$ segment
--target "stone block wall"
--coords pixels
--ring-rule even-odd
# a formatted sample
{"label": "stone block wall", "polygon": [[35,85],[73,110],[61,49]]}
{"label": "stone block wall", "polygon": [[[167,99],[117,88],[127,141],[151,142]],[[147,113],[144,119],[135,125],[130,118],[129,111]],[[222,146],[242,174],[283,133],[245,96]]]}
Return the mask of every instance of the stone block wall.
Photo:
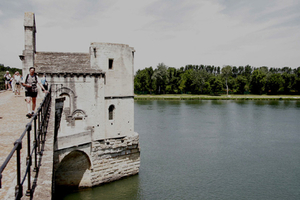
{"label": "stone block wall", "polygon": [[139,173],[140,160],[139,137],[137,133],[133,136],[125,137],[113,139],[109,139],[97,141],[93,142],[92,149],[93,169],[91,174],[92,184],[93,186],[109,182],[120,179],[127,176],[134,175]]}

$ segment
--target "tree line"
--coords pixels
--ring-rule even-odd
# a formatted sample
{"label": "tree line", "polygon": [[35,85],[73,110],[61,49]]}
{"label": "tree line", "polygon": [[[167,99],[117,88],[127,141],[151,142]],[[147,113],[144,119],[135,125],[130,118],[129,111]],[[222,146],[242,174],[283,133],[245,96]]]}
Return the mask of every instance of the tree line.
{"label": "tree line", "polygon": [[219,94],[223,93],[232,94],[299,94],[300,88],[300,67],[293,69],[289,67],[277,68],[269,68],[265,66],[256,68],[249,65],[236,67],[228,65],[223,67],[222,68],[208,65],[187,65],[178,69],[173,67],[168,67],[163,63],[159,63],[155,69],[148,67],[137,71],[134,77],[134,90],[136,94],[180,94],[184,93],[193,94]]}

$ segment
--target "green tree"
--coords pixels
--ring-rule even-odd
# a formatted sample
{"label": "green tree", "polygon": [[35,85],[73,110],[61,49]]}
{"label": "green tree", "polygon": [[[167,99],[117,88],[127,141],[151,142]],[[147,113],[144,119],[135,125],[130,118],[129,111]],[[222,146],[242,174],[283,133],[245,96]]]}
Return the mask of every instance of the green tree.
{"label": "green tree", "polygon": [[179,89],[180,89],[182,93],[190,92],[193,91],[192,81],[192,77],[193,69],[187,69],[189,70],[185,70],[183,74],[182,72],[180,75],[179,85]]}
{"label": "green tree", "polygon": [[209,80],[209,85],[211,89],[211,91],[214,95],[215,94],[223,89],[223,84],[220,77],[218,76],[211,76]]}
{"label": "green tree", "polygon": [[283,82],[283,80],[280,74],[276,73],[274,73],[270,75],[267,80],[266,85],[267,91],[271,93],[272,94],[277,94],[278,91]]}
{"label": "green tree", "polygon": [[223,67],[221,71],[222,71],[222,75],[225,79],[225,84],[227,92],[227,97],[228,95],[228,80],[229,78],[232,74],[232,67],[228,65],[224,67]]}
{"label": "green tree", "polygon": [[299,93],[300,91],[300,77],[296,77],[294,88],[295,88],[295,91]]}
{"label": "green tree", "polygon": [[150,67],[142,70],[138,70],[134,78],[134,88],[135,92],[150,93],[151,93],[153,89],[152,88],[152,81],[151,76],[152,78],[153,71],[152,67]]}
{"label": "green tree", "polygon": [[235,66],[233,66],[232,69],[232,75],[235,79],[237,77],[238,73],[239,72],[237,67]]}
{"label": "green tree", "polygon": [[208,72],[207,71],[203,69],[198,69],[200,70],[193,70],[191,74],[192,81],[192,85],[196,86],[195,91],[196,89],[196,93],[203,93],[203,87],[205,86],[205,82],[206,82],[208,76]]}
{"label": "green tree", "polygon": [[239,77],[238,75],[236,79],[237,85],[238,87],[237,92],[241,94],[244,94],[245,90],[245,87],[247,83],[247,78],[244,76],[243,75],[239,75]]}
{"label": "green tree", "polygon": [[162,90],[162,92],[165,93],[165,89],[167,80],[167,69],[168,67],[163,63],[159,63],[157,67],[157,69],[155,69],[153,74],[152,77],[152,78],[155,82],[156,89],[158,94],[160,94]]}
{"label": "green tree", "polygon": [[258,94],[262,94],[263,90],[264,92],[266,81],[266,75],[263,71],[259,69],[255,69],[252,74],[250,83],[250,87],[251,93]]}
{"label": "green tree", "polygon": [[296,68],[293,70],[293,73],[297,76],[295,77],[300,77],[300,67]]}
{"label": "green tree", "polygon": [[290,74],[287,72],[285,72],[281,75],[282,79],[283,90],[285,94],[289,94],[291,89],[293,88],[295,83],[296,77],[296,75],[294,74]]}
{"label": "green tree", "polygon": [[244,72],[244,66],[239,66],[238,69],[238,75],[245,75]]}
{"label": "green tree", "polygon": [[253,71],[253,69],[250,65],[246,65],[244,68],[243,76],[244,75],[247,79],[249,83],[250,81],[251,75]]}
{"label": "green tree", "polygon": [[293,70],[289,67],[285,66],[287,67],[283,67],[281,70],[282,74],[283,73],[291,74]]}
{"label": "green tree", "polygon": [[169,93],[178,93],[178,88],[179,78],[177,69],[173,67],[169,67],[167,70],[167,79],[166,92]]}

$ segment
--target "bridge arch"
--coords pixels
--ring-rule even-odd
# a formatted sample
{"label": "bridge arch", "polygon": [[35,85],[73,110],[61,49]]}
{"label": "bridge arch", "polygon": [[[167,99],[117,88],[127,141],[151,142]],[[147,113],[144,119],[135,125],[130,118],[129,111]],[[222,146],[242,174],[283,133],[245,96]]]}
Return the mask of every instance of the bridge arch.
{"label": "bridge arch", "polygon": [[69,153],[63,157],[56,170],[55,171],[55,186],[74,187],[76,188],[81,187],[90,187],[91,185],[91,174],[90,176],[92,166],[91,161],[89,157],[84,151],[78,150],[74,150]]}

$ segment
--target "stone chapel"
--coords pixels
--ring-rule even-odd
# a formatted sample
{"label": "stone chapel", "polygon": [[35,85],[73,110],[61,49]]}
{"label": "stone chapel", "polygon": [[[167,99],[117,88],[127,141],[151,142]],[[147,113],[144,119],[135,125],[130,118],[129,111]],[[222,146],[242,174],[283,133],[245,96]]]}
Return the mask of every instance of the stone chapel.
{"label": "stone chapel", "polygon": [[23,77],[29,72],[29,68],[34,66],[39,76],[46,75],[47,80],[51,85],[52,97],[55,107],[55,120],[54,159],[54,180],[56,185],[79,187],[89,187],[119,179],[126,176],[133,175],[139,173],[140,160],[139,137],[138,133],[134,132],[134,91],[133,87],[134,71],[134,49],[126,44],[104,43],[92,42],[89,47],[87,53],[40,52],[36,51],[36,32],[35,15],[31,12],[26,12],[24,20],[25,42],[25,48],[21,56]]}

